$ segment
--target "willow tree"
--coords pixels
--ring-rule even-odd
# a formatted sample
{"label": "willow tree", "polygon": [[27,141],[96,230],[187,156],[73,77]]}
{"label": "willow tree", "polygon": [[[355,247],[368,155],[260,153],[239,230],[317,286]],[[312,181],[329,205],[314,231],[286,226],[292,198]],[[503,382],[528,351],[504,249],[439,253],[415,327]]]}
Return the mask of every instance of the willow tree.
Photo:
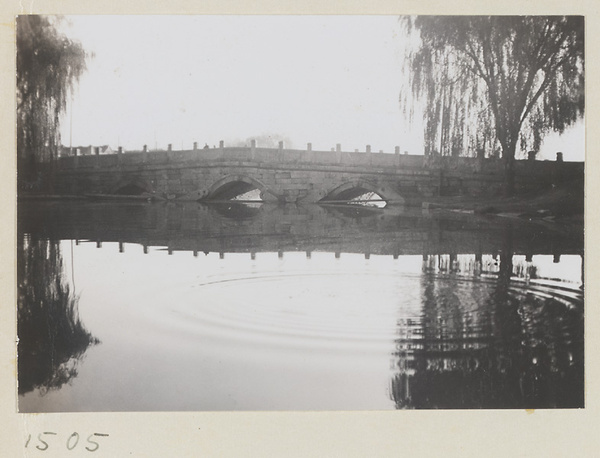
{"label": "willow tree", "polygon": [[518,146],[523,151],[538,150],[545,135],[552,131],[562,132],[584,114],[584,19],[579,16],[419,16],[403,18],[402,23],[409,36],[418,36],[407,49],[405,64],[406,83],[400,99],[405,111],[421,103],[425,128],[425,153],[473,155],[496,149],[501,150],[506,172],[506,192],[511,195],[514,191],[514,162]]}
{"label": "willow tree", "polygon": [[17,17],[17,32],[16,36],[17,54],[17,153],[20,184],[27,188],[40,188],[39,178],[41,173],[49,167],[41,164],[50,164],[57,156],[60,143],[60,119],[65,110],[69,94],[86,68],[86,54],[81,44],[70,39],[57,30],[61,17],[30,15]]}
{"label": "willow tree", "polygon": [[53,389],[57,389],[77,376],[79,363],[89,347],[101,343],[85,327],[78,316],[79,298],[65,279],[63,258],[59,242],[34,235],[30,236],[20,233],[17,248],[18,296],[17,307],[18,362],[19,395],[37,388],[43,393]]}

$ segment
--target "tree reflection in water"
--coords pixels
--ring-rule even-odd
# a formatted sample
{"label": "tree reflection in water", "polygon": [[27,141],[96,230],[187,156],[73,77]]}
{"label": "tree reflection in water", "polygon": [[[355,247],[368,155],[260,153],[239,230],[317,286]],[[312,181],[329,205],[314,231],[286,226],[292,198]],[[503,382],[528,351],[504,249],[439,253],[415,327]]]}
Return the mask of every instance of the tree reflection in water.
{"label": "tree reflection in water", "polygon": [[454,408],[575,408],[584,406],[584,380],[583,357],[584,353],[582,305],[557,295],[537,294],[529,289],[520,288],[518,282],[510,282],[513,271],[511,241],[507,236],[500,257],[500,267],[495,279],[480,278],[480,269],[474,268],[471,278],[457,276],[455,272],[440,274],[425,267],[422,279],[422,309],[421,316],[399,322],[395,356],[399,371],[393,378],[391,384],[391,397],[398,409],[413,408],[425,409]]}
{"label": "tree reflection in water", "polygon": [[58,242],[22,235],[18,244],[18,302],[17,306],[18,364],[18,393],[23,394],[38,388],[43,393],[53,389],[57,389],[77,376],[77,364],[89,346],[99,343],[83,326],[78,316],[78,298],[74,296],[69,286],[63,279],[63,262]]}

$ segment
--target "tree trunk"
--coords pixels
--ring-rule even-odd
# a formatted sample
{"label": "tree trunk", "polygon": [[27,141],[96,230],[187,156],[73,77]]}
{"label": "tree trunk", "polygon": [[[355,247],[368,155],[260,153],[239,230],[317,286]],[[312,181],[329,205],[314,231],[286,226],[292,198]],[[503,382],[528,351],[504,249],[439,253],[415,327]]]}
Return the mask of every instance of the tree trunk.
{"label": "tree trunk", "polygon": [[503,156],[505,173],[504,184],[504,197],[512,197],[515,192],[515,160],[516,142],[512,142],[506,147],[508,148],[503,148]]}

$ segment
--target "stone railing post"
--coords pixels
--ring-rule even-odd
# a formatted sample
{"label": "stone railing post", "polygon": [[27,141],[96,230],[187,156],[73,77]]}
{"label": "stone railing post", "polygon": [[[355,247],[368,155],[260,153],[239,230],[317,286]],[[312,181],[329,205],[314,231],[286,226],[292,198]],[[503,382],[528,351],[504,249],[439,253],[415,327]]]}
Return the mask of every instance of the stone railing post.
{"label": "stone railing post", "polygon": [[395,154],[398,155],[400,154],[400,148],[399,146],[395,146]]}
{"label": "stone railing post", "polygon": [[307,152],[311,152],[312,150],[312,143],[307,143]]}
{"label": "stone railing post", "polygon": [[223,152],[224,148],[224,142],[225,141],[221,140],[219,142],[219,149],[221,150],[221,154]]}
{"label": "stone railing post", "polygon": [[197,142],[193,142],[193,151],[196,151],[198,148],[198,144]]}
{"label": "stone railing post", "polygon": [[168,144],[167,149],[167,160],[169,160],[169,162],[172,158],[172,144]]}
{"label": "stone railing post", "polygon": [[335,149],[335,154],[337,164],[342,162],[341,151],[341,144],[337,143]]}
{"label": "stone railing post", "polygon": [[371,153],[371,145],[366,145],[366,153]]}
{"label": "stone railing post", "polygon": [[142,160],[144,163],[147,162],[147,145],[143,145],[142,156]]}
{"label": "stone railing post", "polygon": [[283,141],[279,141],[278,146],[278,152],[280,155],[283,151],[284,146],[284,142]]}
{"label": "stone railing post", "polygon": [[557,152],[556,155],[556,160],[554,169],[552,173],[552,180],[554,184],[555,184],[562,181],[563,179],[563,153],[561,152]]}
{"label": "stone railing post", "polygon": [[100,147],[94,147],[93,149],[93,153],[95,157],[94,166],[95,168],[99,168],[100,164],[99,165],[100,159]]}
{"label": "stone railing post", "polygon": [[252,139],[250,143],[250,151],[251,159],[254,160],[256,152],[256,140],[254,139]]}

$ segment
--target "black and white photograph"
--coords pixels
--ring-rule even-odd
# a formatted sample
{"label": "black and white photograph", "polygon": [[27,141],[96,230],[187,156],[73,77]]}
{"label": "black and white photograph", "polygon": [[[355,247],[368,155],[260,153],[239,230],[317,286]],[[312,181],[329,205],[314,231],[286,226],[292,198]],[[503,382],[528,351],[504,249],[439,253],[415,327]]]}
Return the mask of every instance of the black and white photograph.
{"label": "black and white photograph", "polygon": [[19,413],[128,412],[275,412],[433,410],[586,409],[584,192],[586,147],[585,16],[532,15],[89,15],[21,14],[16,17],[16,375]]}

